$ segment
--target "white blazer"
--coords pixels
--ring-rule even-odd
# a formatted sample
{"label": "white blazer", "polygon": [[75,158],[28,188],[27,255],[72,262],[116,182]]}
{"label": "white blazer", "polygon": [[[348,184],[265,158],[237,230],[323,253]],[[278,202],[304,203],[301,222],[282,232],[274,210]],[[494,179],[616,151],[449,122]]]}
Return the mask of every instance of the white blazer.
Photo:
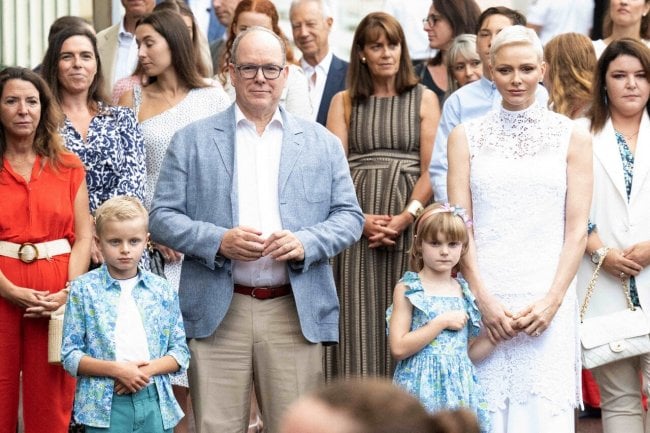
{"label": "white blazer", "polygon": [[[629,203],[627,199],[622,162],[611,119],[607,121],[602,131],[593,136],[593,195],[590,216],[591,221],[597,225],[597,231],[605,246],[623,249],[642,241],[650,240],[650,117],[644,111],[638,136],[634,164],[632,186]],[[585,317],[593,317],[624,309],[627,305],[619,278],[601,270]],[[578,298],[581,306],[584,299],[589,282],[595,268],[590,256],[585,254],[578,272]],[[641,305],[646,313],[650,313],[650,269],[645,268],[635,279]]]}

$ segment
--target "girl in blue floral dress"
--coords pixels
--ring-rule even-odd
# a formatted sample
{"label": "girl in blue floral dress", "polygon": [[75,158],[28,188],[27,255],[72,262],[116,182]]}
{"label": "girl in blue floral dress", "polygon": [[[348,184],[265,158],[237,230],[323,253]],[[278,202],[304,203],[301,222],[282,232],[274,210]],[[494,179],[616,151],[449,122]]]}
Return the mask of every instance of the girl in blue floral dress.
{"label": "girl in blue floral dress", "polygon": [[489,418],[487,402],[479,386],[472,361],[476,362],[488,355],[494,347],[487,336],[479,332],[480,314],[466,282],[461,278],[453,278],[452,273],[466,250],[468,239],[467,228],[471,223],[463,209],[448,205],[434,204],[427,207],[415,222],[410,258],[410,267],[418,272],[406,272],[394,290],[393,304],[387,311],[389,343],[392,356],[398,361],[394,375],[394,382],[419,398],[426,408],[433,412],[446,409],[468,408],[477,415],[482,432],[489,432]]}

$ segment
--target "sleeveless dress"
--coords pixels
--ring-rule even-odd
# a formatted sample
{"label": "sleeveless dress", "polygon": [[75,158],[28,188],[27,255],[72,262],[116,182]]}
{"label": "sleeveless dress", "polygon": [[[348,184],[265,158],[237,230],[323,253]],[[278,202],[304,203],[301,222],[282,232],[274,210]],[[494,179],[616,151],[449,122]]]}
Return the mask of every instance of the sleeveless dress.
{"label": "sleeveless dress", "polygon": [[[516,312],[545,296],[553,281],[564,239],[567,155],[572,126],[571,120],[535,104],[525,110],[512,112],[499,107],[484,116],[464,124],[470,155],[470,184],[472,196],[474,231],[479,272],[488,290],[510,311]],[[574,279],[567,291],[563,302],[547,330],[537,338],[520,333],[512,339],[498,344],[493,353],[477,366],[478,375],[492,412],[507,410],[513,403],[534,412],[536,403],[530,401],[543,401],[550,413],[543,413],[548,419],[553,415],[572,415],[581,398],[579,384],[580,369],[577,330],[577,308]],[[520,425],[520,431],[537,432],[541,430],[531,415],[529,428]]]}
{"label": "sleeveless dress", "polygon": [[[218,86],[191,89],[182,101],[173,107],[140,123],[145,144],[146,154],[146,173],[147,173],[144,205],[150,211],[157,181],[164,157],[173,135],[179,130],[193,122],[221,112],[231,104],[222,88]],[[174,289],[179,290],[182,262],[182,258],[179,262],[165,263],[164,274]],[[137,118],[142,100],[142,87],[136,84],[133,88],[134,96],[134,110]],[[183,379],[178,383],[178,375],[172,376],[172,384],[188,386],[186,374],[182,374]]]}
{"label": "sleeveless dress", "polygon": [[[387,340],[384,330],[385,311],[392,300],[393,288],[407,269],[411,232],[409,227],[396,241],[396,246],[370,249],[365,237],[339,255],[335,261],[335,275],[341,306],[340,345],[327,348],[326,363],[326,375],[329,379],[337,376],[378,375],[387,377],[392,374],[393,363],[387,345]],[[348,145],[349,149],[348,159],[352,178],[360,205],[364,213],[393,215],[401,213],[408,202],[414,186],[420,175],[420,104],[424,87],[419,85],[401,95],[390,97],[370,97],[365,101],[353,103],[351,110]]]}
{"label": "sleeveless dress", "polygon": [[[400,282],[407,286],[406,296],[413,306],[411,331],[421,328],[437,316],[447,311],[462,310],[467,312],[469,319],[466,326],[460,331],[445,329],[428,345],[414,355],[398,362],[395,370],[393,382],[417,397],[430,412],[448,409],[469,408],[477,415],[482,432],[489,432],[489,421],[488,404],[477,380],[475,369],[468,356],[468,339],[479,335],[481,315],[476,305],[474,297],[465,281],[459,277],[457,280],[462,290],[463,297],[439,296],[430,296],[426,295],[418,274],[414,272],[406,272]],[[393,308],[392,304],[386,312],[386,319],[389,323]]]}

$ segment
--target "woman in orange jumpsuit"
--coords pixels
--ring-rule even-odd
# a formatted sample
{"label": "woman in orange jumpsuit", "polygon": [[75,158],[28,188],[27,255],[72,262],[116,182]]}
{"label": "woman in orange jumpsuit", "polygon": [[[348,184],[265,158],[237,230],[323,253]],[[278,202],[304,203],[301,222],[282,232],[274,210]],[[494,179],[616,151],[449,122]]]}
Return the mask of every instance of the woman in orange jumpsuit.
{"label": "woman in orange jumpsuit", "polygon": [[78,158],[66,150],[57,131],[62,116],[44,81],[36,74],[25,68],[7,68],[0,72],[0,360],[0,433],[16,433],[20,377],[22,372],[24,433],[67,433],[71,414],[75,383],[60,366],[47,364],[48,319],[50,313],[66,302],[66,283],[88,269],[92,231],[84,169]]}

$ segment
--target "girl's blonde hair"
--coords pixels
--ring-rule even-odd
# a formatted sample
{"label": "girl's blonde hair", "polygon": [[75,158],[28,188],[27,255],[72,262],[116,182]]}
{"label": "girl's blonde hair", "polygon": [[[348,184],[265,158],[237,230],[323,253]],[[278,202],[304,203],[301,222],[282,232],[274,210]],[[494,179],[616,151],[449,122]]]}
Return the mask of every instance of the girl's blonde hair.
{"label": "girl's blonde hair", "polygon": [[457,206],[446,204],[435,203],[426,207],[420,215],[415,221],[414,226],[412,244],[409,253],[409,265],[412,271],[418,272],[423,269],[422,242],[430,242],[438,240],[440,235],[444,236],[445,240],[449,242],[460,242],[463,246],[461,256],[466,253],[469,239],[467,226],[471,223],[466,216],[464,209]]}

